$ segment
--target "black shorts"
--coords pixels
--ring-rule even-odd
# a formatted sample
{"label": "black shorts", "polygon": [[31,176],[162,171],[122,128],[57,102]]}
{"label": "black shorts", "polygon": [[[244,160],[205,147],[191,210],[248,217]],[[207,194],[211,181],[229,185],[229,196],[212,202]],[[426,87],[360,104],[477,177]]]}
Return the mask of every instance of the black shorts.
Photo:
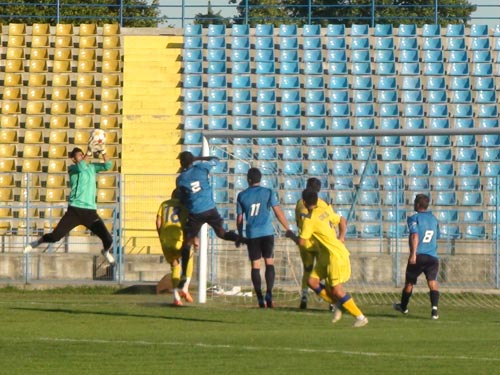
{"label": "black shorts", "polygon": [[189,214],[184,230],[184,235],[185,239],[190,239],[195,238],[198,234],[203,224],[207,223],[209,225],[213,228],[215,232],[219,232],[223,229],[224,221],[215,207],[207,211],[201,213],[193,214]]}
{"label": "black shorts", "polygon": [[258,260],[262,257],[268,259],[274,257],[274,235],[259,237],[257,238],[247,239],[247,244],[249,259],[252,261]]}
{"label": "black shorts", "polygon": [[437,277],[439,269],[439,260],[432,256],[424,254],[417,254],[416,264],[408,264],[406,270],[406,282],[415,285],[417,282],[417,278],[423,273],[425,274],[427,281],[437,280]]}

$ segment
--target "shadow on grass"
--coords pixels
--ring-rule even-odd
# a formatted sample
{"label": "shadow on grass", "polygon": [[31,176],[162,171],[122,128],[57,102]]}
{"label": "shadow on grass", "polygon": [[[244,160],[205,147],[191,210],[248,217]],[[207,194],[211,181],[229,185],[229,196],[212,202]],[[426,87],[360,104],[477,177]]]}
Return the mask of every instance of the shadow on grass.
{"label": "shadow on grass", "polygon": [[[71,309],[45,308],[35,308],[17,307],[13,307],[12,310],[27,311],[33,311],[53,313],[61,313],[79,315],[94,315],[103,316],[124,317],[147,318],[161,319],[168,320],[178,320],[183,321],[198,322],[219,323],[228,324],[228,322],[223,320],[203,319],[185,317],[173,316],[166,316],[162,315],[158,316],[142,314],[118,313],[107,312],[97,311],[87,311]],[[170,307],[177,309],[181,309],[179,307],[175,307],[171,305],[164,305]]]}

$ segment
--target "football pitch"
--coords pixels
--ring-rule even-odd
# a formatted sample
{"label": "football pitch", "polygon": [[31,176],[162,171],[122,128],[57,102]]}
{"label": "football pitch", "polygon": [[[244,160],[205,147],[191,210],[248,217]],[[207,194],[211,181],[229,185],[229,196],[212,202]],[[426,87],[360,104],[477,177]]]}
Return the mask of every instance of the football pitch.
{"label": "football pitch", "polygon": [[408,317],[394,311],[390,305],[360,305],[371,322],[364,328],[352,328],[353,318],[347,315],[337,324],[331,324],[331,315],[324,304],[313,302],[308,310],[298,310],[298,300],[278,301],[275,309],[258,309],[253,301],[209,299],[207,304],[171,307],[171,295],[160,296],[149,294],[122,294],[111,288],[65,288],[47,291],[25,291],[12,288],[0,289],[0,374],[228,374],[458,374],[500,374],[500,315],[498,310],[478,307],[449,307],[443,302],[440,309],[440,320],[432,321],[428,305],[419,303],[411,306]]}

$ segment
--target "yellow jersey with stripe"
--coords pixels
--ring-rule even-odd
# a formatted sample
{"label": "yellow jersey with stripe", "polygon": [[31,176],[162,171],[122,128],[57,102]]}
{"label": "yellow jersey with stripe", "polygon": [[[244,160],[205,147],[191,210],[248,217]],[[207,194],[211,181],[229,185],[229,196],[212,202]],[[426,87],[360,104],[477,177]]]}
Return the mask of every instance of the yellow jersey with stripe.
{"label": "yellow jersey with stripe", "polygon": [[[302,226],[305,216],[306,218],[309,214],[308,209],[306,208],[302,199],[298,199],[295,210],[295,217],[297,226],[300,233]],[[305,246],[300,246],[301,250],[317,252],[319,250],[315,246],[314,239],[310,238],[312,239],[308,240]],[[318,207],[323,208],[329,207],[329,204],[323,200],[319,198],[317,204]]]}
{"label": "yellow jersey with stripe", "polygon": [[179,250],[181,249],[183,240],[183,228],[186,222],[188,214],[187,210],[179,199],[174,198],[162,202],[158,210],[157,214],[161,219],[161,224],[159,230],[159,236],[164,252],[166,249]]}

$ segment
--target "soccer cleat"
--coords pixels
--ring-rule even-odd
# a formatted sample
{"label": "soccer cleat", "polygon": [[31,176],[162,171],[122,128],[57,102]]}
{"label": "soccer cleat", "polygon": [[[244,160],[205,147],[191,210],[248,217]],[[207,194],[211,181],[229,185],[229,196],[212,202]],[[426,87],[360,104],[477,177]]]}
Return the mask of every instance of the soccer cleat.
{"label": "soccer cleat", "polygon": [[329,311],[333,313],[335,311],[336,307],[336,305],[332,303],[330,304],[329,305]]}
{"label": "soccer cleat", "polygon": [[184,299],[185,301],[189,303],[193,303],[194,300],[193,299],[189,292],[187,291],[180,290],[179,293],[180,297]]}
{"label": "soccer cleat", "polygon": [[368,324],[368,320],[365,316],[363,319],[356,319],[353,325],[353,327],[358,328],[365,326]]}
{"label": "soccer cleat", "polygon": [[33,246],[32,248],[31,244],[29,244],[24,248],[23,252],[24,254],[31,253],[33,250]]}
{"label": "soccer cleat", "polygon": [[266,295],[265,298],[266,307],[269,308],[273,308],[274,306],[274,302],[273,304],[272,297],[270,295]]}
{"label": "soccer cleat", "polygon": [[178,307],[183,306],[183,304],[181,300],[174,300],[173,302],[173,306]]}
{"label": "soccer cleat", "polygon": [[263,297],[258,297],[258,302],[259,308],[265,308],[266,306],[266,304]]}
{"label": "soccer cleat", "polygon": [[336,323],[341,320],[343,313],[341,308],[335,308],[333,311],[333,316],[332,323]]}
{"label": "soccer cleat", "polygon": [[402,314],[406,314],[408,313],[408,309],[403,309],[400,303],[394,303],[393,305],[393,309],[402,313]]}
{"label": "soccer cleat", "polygon": [[433,320],[437,320],[439,319],[438,310],[436,309],[432,309],[431,313],[431,317]]}
{"label": "soccer cleat", "polygon": [[115,263],[115,260],[113,256],[110,252],[109,250],[102,249],[101,253],[105,258],[108,262],[111,265]]}
{"label": "soccer cleat", "polygon": [[306,297],[302,297],[301,300],[299,308],[302,309],[307,309],[307,299]]}

